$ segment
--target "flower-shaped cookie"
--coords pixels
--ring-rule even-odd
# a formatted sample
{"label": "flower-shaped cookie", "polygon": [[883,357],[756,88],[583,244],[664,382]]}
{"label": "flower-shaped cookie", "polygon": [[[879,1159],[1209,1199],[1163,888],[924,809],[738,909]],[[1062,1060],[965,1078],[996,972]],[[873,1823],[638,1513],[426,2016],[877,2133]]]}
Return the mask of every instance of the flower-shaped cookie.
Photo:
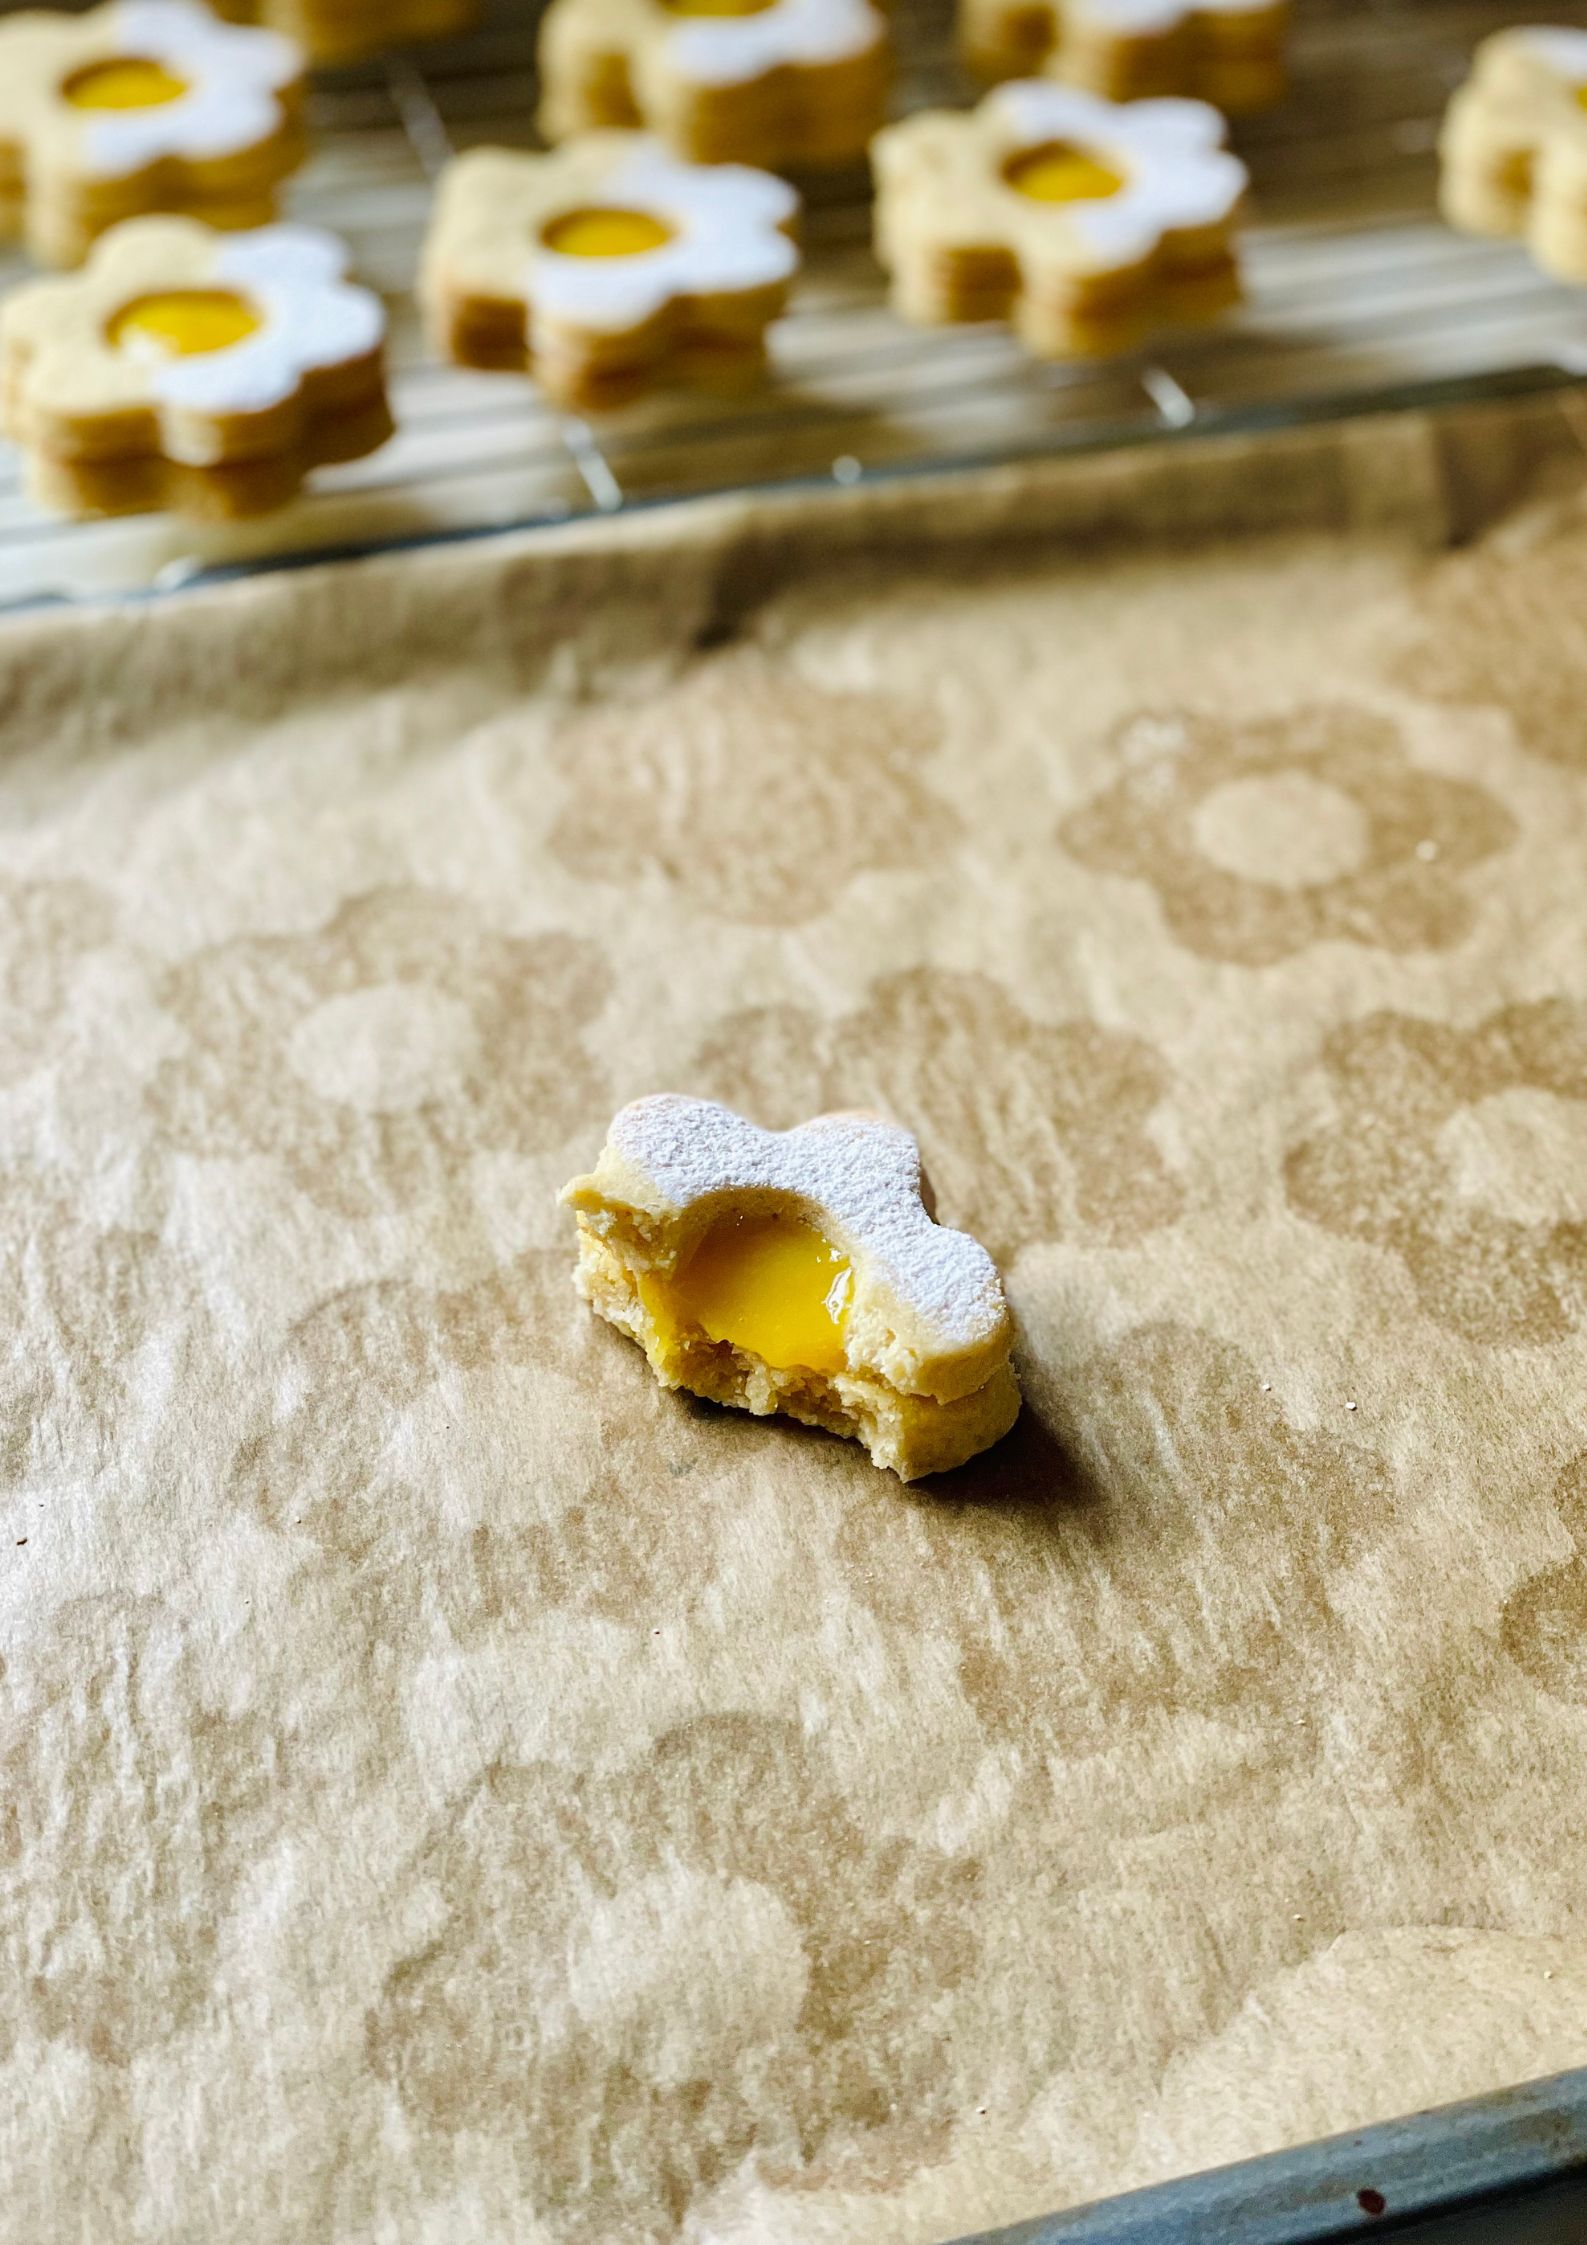
{"label": "flower-shaped cookie", "polygon": [[1289,0],[959,0],[959,37],[967,61],[980,75],[1002,79],[1040,70],[1114,101],[1178,94],[1203,99],[1227,113],[1251,111],[1277,100],[1284,89]]}
{"label": "flower-shaped cookie", "polygon": [[153,211],[184,212],[227,227],[258,227],[274,218],[279,185],[301,160],[302,58],[294,47],[272,33],[218,22],[194,0],[114,0],[79,17],[27,12],[0,24],[0,214],[45,263],[76,264],[99,234],[127,218]]}
{"label": "flower-shaped cookie", "polygon": [[267,511],[293,495],[311,466],[372,451],[391,432],[383,375],[384,313],[377,297],[347,283],[344,246],[319,230],[282,226],[242,235],[220,234],[189,218],[133,220],[101,240],[82,274],[28,284],[0,305],[0,398],[7,430],[23,446],[35,495],[70,512],[127,512],[165,505],[221,516]]}
{"label": "flower-shaped cookie", "polygon": [[1587,30],[1522,26],[1495,33],[1479,46],[1472,75],[1452,98],[1440,136],[1440,205],[1451,224],[1478,234],[1521,235],[1539,264],[1562,279],[1587,283]]}
{"label": "flower-shaped cookie", "polygon": [[779,168],[842,163],[859,158],[884,115],[891,58],[886,20],[870,0],[552,0],[541,29],[542,128],[553,141],[593,127],[642,125],[660,135],[678,153],[700,162],[742,161]]}
{"label": "flower-shaped cookie", "polygon": [[258,22],[292,39],[318,64],[333,65],[355,60],[407,44],[455,35],[471,27],[479,14],[479,0],[214,0],[216,12],[233,21]]}
{"label": "flower-shaped cookie", "polygon": [[681,162],[648,136],[616,132],[586,135],[547,156],[483,149],[459,158],[443,179],[423,262],[421,294],[437,347],[459,364],[529,369],[556,400],[581,410],[622,401],[668,377],[724,384],[757,375],[764,364],[766,326],[781,309],[799,256],[791,235],[799,199],[782,179],[740,166],[702,166]]}
{"label": "flower-shaped cookie", "polygon": [[1248,175],[1223,146],[1224,120],[1205,104],[1170,99],[1117,106],[1054,84],[1026,81],[999,89],[971,113],[925,112],[887,129],[874,140],[877,254],[892,276],[894,305],[904,317],[927,324],[1011,318],[1026,346],[1041,357],[1101,355],[1127,348],[1155,325],[1209,316],[1238,300],[1239,280],[1231,236]]}
{"label": "flower-shaped cookie", "polygon": [[660,1382],[762,1415],[779,1412],[863,1442],[873,1461],[910,1479],[959,1465],[1007,1432],[1019,1410],[1019,1391],[1009,1359],[1010,1322],[997,1269],[977,1241],[936,1225],[925,1204],[918,1148],[909,1133],[872,1115],[827,1114],[786,1133],[767,1132],[713,1102],[665,1095],[635,1101],[616,1116],[594,1173],[571,1181],[561,1197],[575,1211],[579,1237],[578,1285],[597,1312],[641,1343]]}

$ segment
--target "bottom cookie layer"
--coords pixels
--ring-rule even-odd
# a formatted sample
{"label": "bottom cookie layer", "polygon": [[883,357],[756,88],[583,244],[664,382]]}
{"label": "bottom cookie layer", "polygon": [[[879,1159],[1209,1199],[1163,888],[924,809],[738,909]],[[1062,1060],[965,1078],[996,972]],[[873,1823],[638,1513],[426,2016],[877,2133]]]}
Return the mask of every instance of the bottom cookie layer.
{"label": "bottom cookie layer", "polygon": [[437,352],[455,364],[484,371],[529,373],[552,402],[578,412],[606,410],[624,405],[653,390],[673,385],[701,389],[717,395],[734,395],[755,387],[766,371],[766,347],[759,327],[729,333],[706,327],[636,332],[624,340],[629,355],[613,354],[612,339],[603,337],[599,351],[530,349],[525,338],[522,306],[502,306],[476,310],[465,301],[433,307],[430,328]]}
{"label": "bottom cookie layer", "polygon": [[394,426],[388,402],[383,396],[349,412],[326,416],[313,423],[304,442],[285,451],[221,466],[198,466],[149,455],[111,460],[64,460],[37,450],[24,454],[26,487],[32,500],[50,511],[78,517],[111,516],[168,511],[198,520],[230,521],[270,514],[290,502],[313,470],[367,456],[390,439]]}

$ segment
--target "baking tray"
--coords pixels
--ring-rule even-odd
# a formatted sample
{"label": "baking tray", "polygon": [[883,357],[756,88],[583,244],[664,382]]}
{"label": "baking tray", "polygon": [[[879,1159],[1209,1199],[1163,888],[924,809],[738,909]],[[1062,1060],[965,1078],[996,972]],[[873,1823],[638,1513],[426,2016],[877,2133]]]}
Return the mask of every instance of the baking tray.
{"label": "baking tray", "polygon": [[1120,2197],[959,2241],[957,2245],[1343,2245],[1346,2240],[1393,2235],[1434,2245],[1579,2245],[1587,2235],[1587,2068],[1508,2091]]}
{"label": "baking tray", "polygon": [[[157,519],[82,526],[46,520],[25,501],[14,456],[0,455],[0,605],[187,582],[210,573],[544,524],[712,492],[926,474],[1038,454],[1155,442],[1561,384],[1587,356],[1581,299],[1541,275],[1516,245],[1459,238],[1436,218],[1434,148],[1438,119],[1480,36],[1528,11],[1458,0],[1300,0],[1292,99],[1237,134],[1255,185],[1245,252],[1250,301],[1238,317],[1108,365],[1033,366],[997,327],[912,331],[892,317],[870,249],[866,181],[859,171],[815,185],[809,198],[805,281],[773,340],[776,381],[734,407],[673,394],[593,423],[545,406],[525,379],[437,366],[424,348],[410,290],[435,176],[453,151],[483,143],[533,144],[535,8],[529,0],[497,0],[473,37],[320,77],[310,108],[317,153],[290,192],[291,215],[338,229],[389,306],[398,436],[373,458],[324,473],[297,506],[261,525],[197,530]],[[971,95],[952,55],[950,0],[898,0],[899,111]],[[24,269],[15,258],[0,264],[0,286]],[[1587,23],[1587,6],[1547,11]]]}

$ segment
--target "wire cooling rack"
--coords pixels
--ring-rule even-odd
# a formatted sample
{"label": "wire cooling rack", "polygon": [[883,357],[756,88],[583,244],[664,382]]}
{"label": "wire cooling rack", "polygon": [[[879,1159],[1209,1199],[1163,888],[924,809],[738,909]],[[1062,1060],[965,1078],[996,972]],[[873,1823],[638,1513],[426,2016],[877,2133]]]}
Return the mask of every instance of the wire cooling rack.
{"label": "wire cooling rack", "polygon": [[[469,38],[321,77],[310,105],[316,153],[291,190],[290,214],[340,231],[390,311],[397,437],[371,459],[322,473],[297,505],[263,524],[203,530],[161,518],[69,525],[38,514],[23,495],[15,457],[0,447],[0,605],[189,580],[210,571],[547,522],[704,492],[952,467],[1066,449],[1097,448],[1559,381],[1587,360],[1587,299],[1546,280],[1516,245],[1462,239],[1436,218],[1434,142],[1441,110],[1480,36],[1526,14],[1482,0],[1298,0],[1291,98],[1235,136],[1253,175],[1252,219],[1244,240],[1249,303],[1221,326],[1165,337],[1149,352],[1102,365],[1036,366],[996,327],[914,331],[893,318],[869,250],[869,202],[861,173],[818,185],[807,208],[805,275],[792,308],[773,334],[774,380],[739,404],[668,394],[592,422],[549,408],[523,377],[448,369],[427,356],[410,292],[434,180],[452,152],[484,143],[534,145],[533,0],[497,0],[486,26]],[[896,111],[971,98],[952,55],[951,0],[894,0],[901,56]],[[1549,3],[1550,18],[1587,22],[1587,7]],[[0,286],[24,271],[14,259],[0,266]]]}

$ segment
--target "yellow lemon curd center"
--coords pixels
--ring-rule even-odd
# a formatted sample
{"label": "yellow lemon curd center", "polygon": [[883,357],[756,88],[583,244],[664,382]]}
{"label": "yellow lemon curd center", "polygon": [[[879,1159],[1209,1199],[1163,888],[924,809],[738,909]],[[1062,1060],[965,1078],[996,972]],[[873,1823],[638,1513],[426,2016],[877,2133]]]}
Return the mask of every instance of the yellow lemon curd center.
{"label": "yellow lemon curd center", "polygon": [[1124,174],[1083,149],[1064,143],[1053,142],[1023,151],[1008,162],[1003,173],[1008,184],[1018,192],[1034,200],[1055,204],[1108,199],[1124,186]]}
{"label": "yellow lemon curd center", "polygon": [[156,60],[123,56],[89,64],[71,75],[61,89],[66,100],[75,107],[97,110],[124,110],[157,107],[176,101],[188,91],[188,82]]}
{"label": "yellow lemon curd center", "polygon": [[681,16],[696,18],[727,18],[748,16],[762,12],[773,4],[773,0],[662,0],[669,12]]}
{"label": "yellow lemon curd center", "polygon": [[774,1214],[723,1218],[711,1227],[685,1265],[663,1288],[664,1313],[681,1325],[697,1327],[711,1340],[740,1348],[777,1370],[807,1369],[827,1375],[843,1369],[845,1332],[853,1284],[851,1263],[815,1227],[796,1215]]}
{"label": "yellow lemon curd center", "polygon": [[259,330],[259,316],[243,298],[227,290],[191,289],[150,293],[123,307],[110,323],[109,336],[113,347],[140,347],[162,357],[198,355],[229,348]]}
{"label": "yellow lemon curd center", "polygon": [[566,256],[606,258],[630,256],[658,249],[673,239],[673,229],[657,216],[638,210],[593,207],[567,212],[548,223],[542,237],[547,248]]}

